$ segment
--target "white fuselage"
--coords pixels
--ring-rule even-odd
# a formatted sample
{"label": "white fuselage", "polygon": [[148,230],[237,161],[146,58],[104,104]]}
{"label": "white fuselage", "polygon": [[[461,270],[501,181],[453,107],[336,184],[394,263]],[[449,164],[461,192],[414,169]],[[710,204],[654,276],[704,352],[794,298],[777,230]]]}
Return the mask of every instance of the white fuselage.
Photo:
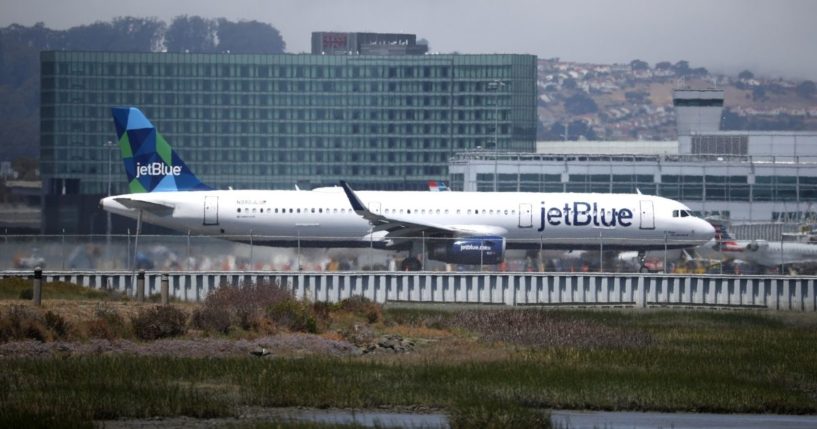
{"label": "white fuselage", "polygon": [[[715,234],[712,226],[695,216],[673,217],[673,211],[688,209],[680,203],[661,197],[632,194],[526,193],[359,191],[357,195],[370,212],[392,219],[424,225],[442,226],[471,235],[504,237],[509,248],[577,249],[581,248],[630,249],[652,249],[693,247],[707,242]],[[117,198],[154,203],[169,208],[163,212],[142,209],[142,221],[181,231],[216,236],[243,241],[251,234],[255,242],[281,246],[294,245],[321,247],[361,247],[376,243],[382,247],[389,246],[385,231],[372,232],[371,224],[354,211],[341,187],[308,191],[232,190],[140,193],[104,198],[102,204],[105,210],[136,219],[140,210],[126,207],[118,202]],[[425,239],[418,232],[416,239]]]}

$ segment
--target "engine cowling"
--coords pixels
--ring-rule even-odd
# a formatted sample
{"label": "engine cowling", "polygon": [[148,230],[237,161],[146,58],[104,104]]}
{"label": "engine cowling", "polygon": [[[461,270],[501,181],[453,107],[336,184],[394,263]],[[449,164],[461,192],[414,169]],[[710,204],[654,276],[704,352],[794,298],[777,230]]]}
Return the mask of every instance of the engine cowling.
{"label": "engine cowling", "polygon": [[765,240],[755,240],[751,242],[745,247],[749,250],[754,252],[759,250],[762,249],[767,249],[769,245],[767,241]]}
{"label": "engine cowling", "polygon": [[505,238],[496,236],[485,236],[483,237],[468,237],[453,239],[433,246],[429,248],[429,259],[435,260],[447,263],[470,265],[490,264],[499,264],[504,260],[505,244]]}

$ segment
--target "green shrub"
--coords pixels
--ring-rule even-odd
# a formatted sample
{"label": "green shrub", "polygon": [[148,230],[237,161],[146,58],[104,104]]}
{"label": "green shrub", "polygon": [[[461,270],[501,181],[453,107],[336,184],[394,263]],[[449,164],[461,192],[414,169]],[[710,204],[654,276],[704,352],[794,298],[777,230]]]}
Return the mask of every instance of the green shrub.
{"label": "green shrub", "polygon": [[128,325],[122,316],[116,310],[105,305],[97,305],[95,313],[95,318],[85,323],[88,335],[93,338],[101,338],[110,340],[118,338],[127,338],[132,336]]}
{"label": "green shrub", "polygon": [[47,327],[54,333],[55,337],[60,338],[66,338],[69,334],[71,330],[71,326],[63,317],[58,314],[54,313],[50,311],[47,311],[44,316],[44,320]]}
{"label": "green shrub", "polygon": [[267,311],[267,315],[270,320],[278,326],[285,328],[291,331],[315,333],[319,332],[317,318],[311,306],[306,303],[291,298],[276,303],[268,307]]}
{"label": "green shrub", "polygon": [[191,326],[209,332],[215,332],[223,334],[228,334],[231,326],[231,316],[230,311],[222,307],[204,306],[195,310],[191,316]]}
{"label": "green shrub", "polygon": [[225,332],[229,329],[223,329],[223,316],[225,312],[229,315],[230,326],[235,326],[245,330],[255,330],[264,325],[261,319],[265,317],[265,309],[280,302],[293,299],[292,293],[286,289],[281,287],[275,282],[245,283],[239,286],[223,285],[208,295],[202,307],[211,313],[202,316],[216,318],[211,322],[218,322],[208,326],[219,332]]}
{"label": "green shrub", "polygon": [[3,342],[18,340],[31,339],[39,341],[48,341],[53,340],[54,335],[49,328],[42,314],[34,309],[21,305],[15,305],[0,314],[0,341]]}
{"label": "green shrub", "polygon": [[347,311],[364,318],[370,323],[375,323],[383,320],[382,306],[362,296],[353,296],[343,300],[338,304],[341,310]]}
{"label": "green shrub", "polygon": [[161,338],[180,336],[186,333],[186,328],[187,316],[183,311],[171,306],[158,306],[150,309],[140,311],[136,316],[131,319],[134,333],[137,337],[143,340],[153,340]]}

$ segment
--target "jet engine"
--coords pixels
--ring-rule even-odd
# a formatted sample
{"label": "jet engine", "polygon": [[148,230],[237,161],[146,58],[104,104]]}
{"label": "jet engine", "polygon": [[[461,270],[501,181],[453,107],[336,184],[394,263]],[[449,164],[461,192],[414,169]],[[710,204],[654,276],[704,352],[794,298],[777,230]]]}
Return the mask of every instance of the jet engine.
{"label": "jet engine", "polygon": [[429,246],[429,259],[435,260],[447,263],[470,265],[490,264],[498,264],[502,262],[504,258],[505,244],[505,238],[497,236],[485,236],[483,237],[470,237],[458,238]]}
{"label": "jet engine", "polygon": [[751,242],[746,246],[747,250],[754,252],[759,250],[760,249],[764,249],[768,248],[769,243],[765,240],[755,240]]}

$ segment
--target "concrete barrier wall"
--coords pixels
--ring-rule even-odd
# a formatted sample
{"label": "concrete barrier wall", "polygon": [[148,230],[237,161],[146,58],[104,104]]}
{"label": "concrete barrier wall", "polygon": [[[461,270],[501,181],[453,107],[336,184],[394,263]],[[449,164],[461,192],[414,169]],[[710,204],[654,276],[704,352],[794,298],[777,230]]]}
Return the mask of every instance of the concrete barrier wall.
{"label": "concrete barrier wall", "polygon": [[[528,305],[546,306],[705,307],[753,308],[798,311],[817,311],[817,277],[781,276],[735,276],[719,275],[693,276],[645,274],[501,273],[394,272],[168,272],[171,297],[187,301],[203,301],[210,291],[223,286],[238,286],[246,282],[271,282],[287,287],[298,297],[316,301],[335,302],[356,295],[361,295],[379,303],[398,302]],[[46,282],[65,281],[97,289],[117,290],[131,296],[135,295],[135,277],[132,272],[114,271],[47,271],[42,274]],[[145,296],[160,294],[161,272],[146,272]],[[0,271],[0,277],[32,277],[34,272],[20,271]]]}

